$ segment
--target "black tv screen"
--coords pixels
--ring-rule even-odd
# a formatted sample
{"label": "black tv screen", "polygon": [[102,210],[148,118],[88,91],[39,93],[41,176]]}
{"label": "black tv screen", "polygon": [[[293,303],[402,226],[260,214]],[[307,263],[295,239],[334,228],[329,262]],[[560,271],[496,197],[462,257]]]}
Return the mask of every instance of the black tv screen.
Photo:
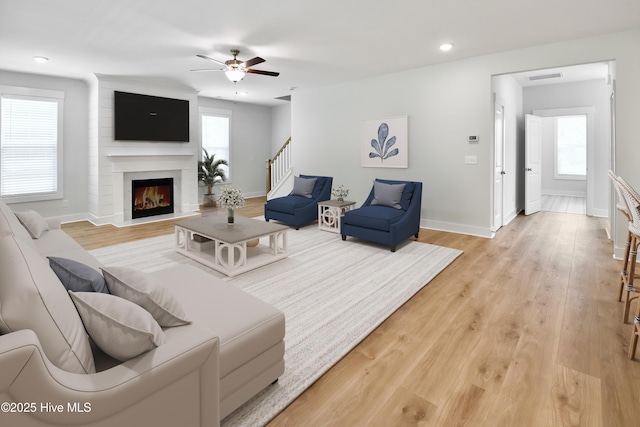
{"label": "black tv screen", "polygon": [[124,141],[158,141],[189,142],[189,101],[146,95],[115,91],[114,96],[114,139]]}

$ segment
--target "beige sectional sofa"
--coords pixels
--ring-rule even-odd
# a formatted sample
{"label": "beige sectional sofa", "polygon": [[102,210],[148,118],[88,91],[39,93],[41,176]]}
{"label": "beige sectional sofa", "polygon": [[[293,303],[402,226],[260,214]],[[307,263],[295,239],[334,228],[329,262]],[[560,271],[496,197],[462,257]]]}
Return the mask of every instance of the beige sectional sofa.
{"label": "beige sectional sofa", "polygon": [[33,426],[56,425],[111,426],[143,425],[164,426],[217,426],[222,419],[263,389],[276,381],[284,370],[284,346],[285,322],[283,313],[266,303],[196,268],[187,265],[159,271],[152,276],[175,297],[192,323],[181,326],[162,328],[163,344],[126,361],[118,361],[104,354],[89,337],[67,291],[49,265],[47,255],[76,260],[95,269],[100,268],[99,262],[59,228],[59,221],[47,220],[38,238],[33,238],[6,204],[0,204],[0,349],[0,404],[4,403],[0,415],[0,425]]}

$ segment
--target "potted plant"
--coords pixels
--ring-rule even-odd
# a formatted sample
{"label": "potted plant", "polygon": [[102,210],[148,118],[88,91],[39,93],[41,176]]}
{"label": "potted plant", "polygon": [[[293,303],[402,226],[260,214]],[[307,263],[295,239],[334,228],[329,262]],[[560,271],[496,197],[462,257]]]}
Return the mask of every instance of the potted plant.
{"label": "potted plant", "polygon": [[220,167],[224,165],[228,166],[227,160],[221,159],[215,160],[215,154],[209,155],[206,149],[203,148],[204,155],[203,160],[198,162],[198,180],[203,182],[207,187],[207,192],[203,198],[203,206],[215,206],[215,196],[213,193],[213,185],[217,182],[224,182],[226,179],[225,171]]}

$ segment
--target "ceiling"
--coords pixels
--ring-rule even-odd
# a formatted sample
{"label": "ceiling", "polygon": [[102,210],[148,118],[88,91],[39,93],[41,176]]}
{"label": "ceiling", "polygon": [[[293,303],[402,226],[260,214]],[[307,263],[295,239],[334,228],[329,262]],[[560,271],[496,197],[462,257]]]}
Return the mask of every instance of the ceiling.
{"label": "ceiling", "polygon": [[610,73],[609,66],[609,62],[594,63],[538,70],[534,70],[511,74],[522,87],[527,87],[554,84],[599,79],[607,80]]}
{"label": "ceiling", "polygon": [[[286,102],[274,98],[290,95],[295,88],[315,88],[475,56],[538,45],[640,28],[640,0],[539,0],[535,2],[451,0],[446,1],[418,0],[383,1],[377,0],[327,0],[314,2],[297,0],[247,0],[232,2],[205,0],[0,0],[0,69],[12,71],[80,78],[96,74],[144,80],[150,83],[193,89],[203,96],[269,105],[280,105]],[[259,56],[267,61],[254,68],[280,72],[279,78],[250,74],[235,86],[220,72],[200,73],[189,70],[216,65],[195,56],[200,53],[222,61],[231,59],[231,48],[240,49],[239,59],[244,60]],[[446,41],[455,45],[451,51],[443,52],[437,47]],[[43,56],[51,59],[45,64],[35,63],[33,56]]]}

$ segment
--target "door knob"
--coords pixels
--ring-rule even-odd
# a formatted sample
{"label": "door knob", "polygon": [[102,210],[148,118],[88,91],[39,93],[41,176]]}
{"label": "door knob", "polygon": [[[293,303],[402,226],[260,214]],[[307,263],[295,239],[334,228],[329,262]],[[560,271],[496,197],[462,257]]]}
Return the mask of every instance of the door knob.
{"label": "door knob", "polygon": [[500,173],[501,175],[505,175],[507,173],[505,171],[501,171]]}
{"label": "door knob", "polygon": [[532,171],[532,168],[526,168],[525,171]]}

